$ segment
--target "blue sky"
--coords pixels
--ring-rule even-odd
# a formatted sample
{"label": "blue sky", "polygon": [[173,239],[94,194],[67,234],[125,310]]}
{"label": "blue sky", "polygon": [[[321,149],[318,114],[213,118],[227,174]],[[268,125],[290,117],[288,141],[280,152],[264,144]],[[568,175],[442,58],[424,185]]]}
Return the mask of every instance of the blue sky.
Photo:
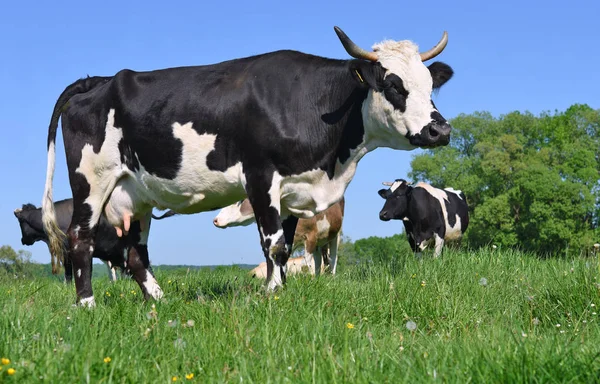
{"label": "blue sky", "polygon": [[[40,205],[45,180],[47,127],[56,100],[66,86],[86,75],[111,76],[121,69],[148,70],[174,66],[201,65],[281,49],[292,49],[334,58],[348,58],[332,29],[337,24],[357,43],[366,48],[384,39],[411,39],[426,50],[436,43],[445,29],[449,34],[449,45],[438,59],[452,66],[456,75],[433,99],[445,118],[476,111],[489,111],[496,116],[517,110],[535,113],[565,109],[573,103],[586,103],[600,109],[600,72],[596,69],[600,60],[598,43],[600,3],[591,1],[506,1],[500,2],[468,1],[313,1],[283,2],[243,1],[213,2],[197,1],[159,2],[150,0],[141,2],[107,1],[91,3],[79,1],[43,2],[7,2],[0,14],[0,41],[3,54],[0,60],[0,176],[2,180],[0,206],[0,244],[31,251],[35,261],[49,262],[49,254],[44,244],[27,247],[20,245],[20,231],[12,210],[27,202]],[[263,260],[256,226],[222,230],[212,227],[215,211],[153,223],[149,243],[151,260],[155,264],[212,264],[257,263]],[[354,239],[372,236],[389,236],[401,231],[401,222],[379,222],[378,214],[383,202],[376,192],[384,181],[407,176],[411,158],[420,151],[405,152],[378,148],[359,163],[357,174],[347,190],[344,233]],[[54,188],[56,200],[70,196],[62,139],[59,132]]]}

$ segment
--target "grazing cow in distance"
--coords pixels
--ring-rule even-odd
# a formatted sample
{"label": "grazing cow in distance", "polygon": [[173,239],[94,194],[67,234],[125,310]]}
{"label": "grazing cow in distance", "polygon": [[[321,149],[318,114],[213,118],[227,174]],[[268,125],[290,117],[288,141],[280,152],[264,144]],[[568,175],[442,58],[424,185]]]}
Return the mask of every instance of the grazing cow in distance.
{"label": "grazing cow in distance", "polygon": [[[111,281],[116,281],[116,269],[120,268],[122,272],[126,270],[124,262],[124,253],[127,247],[126,239],[118,236],[114,228],[108,222],[105,217],[102,216],[99,221],[96,237],[96,246],[94,250],[93,257],[102,260],[107,264],[109,272],[109,277]],[[31,246],[38,241],[42,241],[48,245],[48,237],[43,229],[41,208],[37,208],[32,204],[24,204],[22,207],[15,210],[13,215],[18,219],[22,235],[21,240],[23,245]],[[65,199],[60,201],[55,202],[55,207],[58,224],[62,231],[66,231],[72,219],[73,207],[72,199]],[[72,264],[70,258],[65,258],[64,262],[65,274],[65,281],[68,283],[72,282]],[[57,260],[51,253],[51,261],[53,273],[57,273]]]}
{"label": "grazing cow in distance", "polygon": [[456,241],[461,239],[468,226],[469,220],[468,206],[464,193],[451,188],[439,189],[423,182],[420,182],[413,186],[401,178],[392,183],[388,182],[384,183],[390,189],[381,189],[378,193],[386,201],[379,215],[382,221],[388,221],[392,219],[402,220],[404,225],[410,246],[419,255],[432,241],[435,245],[434,258],[441,254],[443,246],[446,241]]}
{"label": "grazing cow in distance", "polygon": [[[301,247],[304,247],[304,258],[290,258],[286,265],[288,274],[294,274],[301,271],[302,267],[306,266],[310,273],[319,275],[322,270],[335,274],[337,263],[337,251],[341,235],[345,201],[343,196],[340,201],[309,219],[299,219],[294,236],[292,253]],[[248,225],[255,222],[254,212],[248,198],[224,208],[218,213],[213,222],[216,227],[223,228]],[[263,262],[253,270],[253,274],[258,277],[262,277],[262,270],[266,271],[267,262]]]}
{"label": "grazing cow in distance", "polygon": [[125,69],[112,76],[80,79],[66,88],[56,102],[48,129],[47,151],[48,161],[42,208],[44,225],[52,252],[62,259],[64,254],[64,234],[56,222],[52,194],[58,123],[60,118],[74,206],[73,218],[67,233],[70,257],[76,270],[75,281],[78,303],[87,306],[95,305],[91,281],[91,262],[99,220],[102,214],[127,238],[130,234],[129,226],[132,221],[140,221],[138,239],[128,253],[128,264],[145,297],[161,298],[163,293],[148,265],[147,242],[152,208],[169,209],[176,213],[191,214],[222,208],[248,197],[255,213],[263,251],[268,265],[267,290],[273,290],[285,284],[285,270],[298,218],[310,218],[341,199],[353,177],[360,159],[369,152],[379,147],[407,150],[448,145],[452,129],[432,101],[431,95],[453,76],[452,68],[442,62],[423,64],[441,53],[447,44],[447,32],[433,49],[423,52],[411,41],[382,41],[369,52],[355,45],[342,30],[336,27],[335,31],[352,60],[331,59],[289,50],[278,51],[209,65],[181,67],[142,72]]}

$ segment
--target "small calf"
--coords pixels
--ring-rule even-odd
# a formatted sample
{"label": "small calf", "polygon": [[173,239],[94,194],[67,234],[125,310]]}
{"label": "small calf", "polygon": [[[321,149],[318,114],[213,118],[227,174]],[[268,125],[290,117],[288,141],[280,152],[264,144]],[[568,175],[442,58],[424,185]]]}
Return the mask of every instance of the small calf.
{"label": "small calf", "polygon": [[[298,258],[290,258],[286,265],[288,274],[299,273],[305,265],[310,272],[317,275],[324,270],[335,275],[337,263],[337,251],[340,239],[344,212],[344,197],[339,202],[309,219],[299,219],[294,237],[293,251],[303,246],[305,251],[302,264]],[[223,208],[213,220],[214,225],[220,228],[224,228],[236,226],[246,226],[255,221],[253,210],[248,198],[233,205]],[[250,272],[257,277],[266,276],[266,261]],[[314,257],[315,252],[320,249],[321,256]],[[264,268],[264,274],[260,271]]]}
{"label": "small calf", "polygon": [[414,186],[402,179],[398,179],[392,183],[387,182],[382,184],[391,187],[387,189],[382,189],[377,192],[386,201],[380,213],[380,220],[387,221],[394,219],[402,220],[411,248],[419,255],[433,241],[435,245],[434,258],[441,254],[444,242],[460,240],[468,227],[469,217],[467,201],[464,193],[451,188],[439,189],[420,181]]}

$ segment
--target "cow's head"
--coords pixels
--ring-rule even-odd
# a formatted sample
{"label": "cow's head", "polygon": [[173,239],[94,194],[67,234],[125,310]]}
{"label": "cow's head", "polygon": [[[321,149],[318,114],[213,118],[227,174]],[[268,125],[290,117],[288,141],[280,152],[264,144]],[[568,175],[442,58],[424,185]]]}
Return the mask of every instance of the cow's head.
{"label": "cow's head", "polygon": [[362,109],[366,135],[377,145],[397,149],[413,149],[417,147],[433,147],[447,145],[450,139],[451,127],[438,111],[431,98],[432,91],[438,89],[452,77],[454,71],[447,65],[437,61],[427,67],[422,63],[440,54],[447,44],[447,35],[445,31],[439,43],[428,51],[419,53],[418,46],[409,41],[384,41],[374,46],[371,52],[362,49],[352,42],[342,30],[335,26],[335,31],[349,54],[358,59],[351,62],[350,67],[351,74],[361,87],[371,88]]}
{"label": "cow's head", "polygon": [[238,226],[245,226],[249,225],[255,221],[254,212],[249,200],[247,198],[239,202],[226,207],[221,210],[213,220],[214,225],[219,228],[224,228]]}
{"label": "cow's head", "polygon": [[20,208],[16,209],[14,212],[15,217],[18,219],[22,235],[21,242],[24,245],[30,246],[39,241],[46,241],[46,236],[42,226],[41,215],[41,210],[37,209],[33,204],[25,204]]}
{"label": "cow's head", "polygon": [[384,205],[379,214],[381,221],[388,221],[392,219],[404,219],[408,213],[408,203],[412,189],[412,188],[408,182],[402,179],[398,179],[392,183],[384,182],[383,184],[390,187],[389,189],[382,189],[378,191],[379,195],[386,200]]}

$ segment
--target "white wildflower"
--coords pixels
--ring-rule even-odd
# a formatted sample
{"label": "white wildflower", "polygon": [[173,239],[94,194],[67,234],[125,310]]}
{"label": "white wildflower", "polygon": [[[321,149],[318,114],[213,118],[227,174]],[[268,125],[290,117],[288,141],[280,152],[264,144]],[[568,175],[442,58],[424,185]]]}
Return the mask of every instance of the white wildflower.
{"label": "white wildflower", "polygon": [[406,328],[410,331],[415,331],[417,327],[417,324],[414,322],[409,320],[406,324]]}

